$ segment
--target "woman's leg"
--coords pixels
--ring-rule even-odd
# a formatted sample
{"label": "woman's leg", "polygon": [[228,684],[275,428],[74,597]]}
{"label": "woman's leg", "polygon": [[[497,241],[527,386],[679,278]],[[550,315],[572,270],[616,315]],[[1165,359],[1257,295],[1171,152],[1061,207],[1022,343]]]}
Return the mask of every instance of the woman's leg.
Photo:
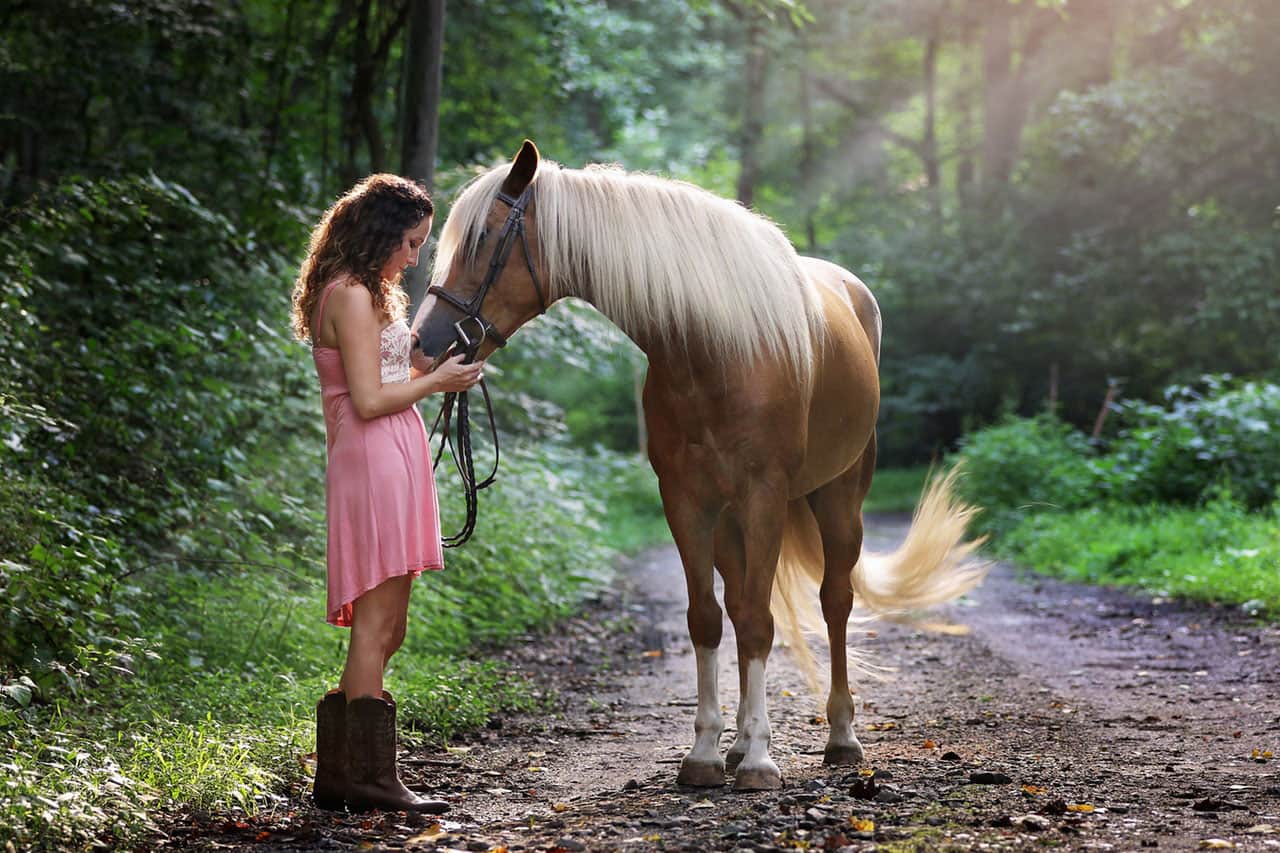
{"label": "woman's leg", "polygon": [[405,601],[405,608],[401,611],[399,619],[392,634],[391,643],[387,649],[384,658],[383,667],[384,673],[391,657],[402,645],[406,636],[407,628],[407,615],[409,596],[410,595],[406,594]]}
{"label": "woman's leg", "polygon": [[404,575],[386,581],[358,598],[353,604],[351,636],[346,663],[340,684],[348,701],[365,696],[381,697],[382,691],[382,677],[387,661],[403,636],[412,577]]}

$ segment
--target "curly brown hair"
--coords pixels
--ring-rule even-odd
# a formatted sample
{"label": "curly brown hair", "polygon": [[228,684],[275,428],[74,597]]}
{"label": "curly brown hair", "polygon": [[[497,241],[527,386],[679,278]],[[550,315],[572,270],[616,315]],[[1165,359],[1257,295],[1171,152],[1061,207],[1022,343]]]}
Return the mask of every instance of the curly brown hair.
{"label": "curly brown hair", "polygon": [[399,286],[399,278],[384,281],[381,271],[392,254],[400,247],[405,234],[435,212],[428,191],[421,184],[393,174],[374,174],[359,182],[329,208],[311,233],[308,254],[302,265],[292,293],[292,323],[295,336],[302,341],[313,340],[312,315],[325,286],[340,275],[348,275],[366,288],[372,296],[375,308],[387,322],[404,316],[407,308],[407,296]]}

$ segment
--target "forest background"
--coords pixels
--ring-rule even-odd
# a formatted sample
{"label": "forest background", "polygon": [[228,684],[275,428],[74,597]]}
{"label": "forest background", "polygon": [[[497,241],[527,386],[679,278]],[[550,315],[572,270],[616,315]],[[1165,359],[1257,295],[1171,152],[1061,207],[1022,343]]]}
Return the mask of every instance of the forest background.
{"label": "forest background", "polygon": [[[0,835],[38,846],[147,833],[176,808],[255,808],[288,792],[308,747],[310,704],[333,676],[345,636],[319,624],[324,432],[306,348],[288,338],[288,293],[312,223],[337,195],[370,171],[401,171],[431,184],[444,220],[451,197],[478,170],[510,157],[525,136],[567,167],[605,160],[688,180],[747,204],[781,224],[800,251],[842,263],[872,286],[885,316],[880,454],[886,466],[917,466],[966,447],[974,470],[969,494],[989,509],[985,528],[1051,568],[1097,524],[1100,500],[1129,506],[1128,548],[1149,558],[1155,545],[1137,535],[1159,517],[1261,538],[1219,568],[1265,579],[1230,594],[1272,608],[1279,434],[1280,246],[1280,5],[1267,0],[520,0],[137,0],[0,1],[0,466],[0,735],[7,743]],[[410,631],[413,647],[392,678],[421,737],[444,739],[534,695],[470,653],[478,645],[508,641],[568,611],[607,575],[612,556],[663,536],[652,479],[639,457],[635,394],[643,360],[623,337],[582,306],[560,306],[493,360],[501,423],[515,450],[473,545],[457,555]],[[1178,565],[1163,582],[1177,592],[1221,596],[1223,580]],[[1095,581],[1119,564],[1108,554],[1079,574]],[[1027,517],[1028,502],[1062,509],[1051,522]]]}

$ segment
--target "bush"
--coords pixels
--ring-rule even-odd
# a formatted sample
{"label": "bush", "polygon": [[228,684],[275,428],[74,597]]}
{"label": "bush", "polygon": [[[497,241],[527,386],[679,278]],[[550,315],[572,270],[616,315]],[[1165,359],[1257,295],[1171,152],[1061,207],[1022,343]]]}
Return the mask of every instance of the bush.
{"label": "bush", "polygon": [[1234,383],[1226,376],[1207,376],[1195,385],[1174,385],[1165,390],[1165,406],[1133,401],[1119,405],[1120,436],[1097,466],[1110,493],[1120,500],[1135,503],[1158,502],[1180,504],[1203,504],[1214,489],[1225,485],[1250,510],[1262,509],[1275,499],[1280,488],[1280,385],[1262,382]]}
{"label": "bush", "polygon": [[999,534],[1011,529],[1030,513],[1042,508],[1073,509],[1089,505],[1099,494],[1098,478],[1089,463],[1091,453],[1086,438],[1071,427],[1046,414],[1033,418],[1008,417],[998,425],[980,431],[963,440],[959,456],[964,473],[959,482],[960,495],[967,501],[985,509],[976,521],[983,532]]}
{"label": "bush", "polygon": [[[0,642],[0,673],[30,670],[45,683],[74,662],[80,647],[97,647],[103,637],[136,632],[136,613],[117,588],[148,552],[202,527],[205,503],[235,479],[258,441],[303,429],[288,401],[311,379],[283,325],[269,325],[261,318],[282,318],[288,306],[288,284],[227,220],[206,208],[182,187],[153,178],[69,182],[33,198],[0,234],[0,273],[8,280],[0,311],[0,359],[7,368],[0,383],[0,461],[6,473],[0,505],[7,532],[0,537],[0,594],[14,605],[5,615],[6,638]],[[242,515],[236,523],[262,526]]]}

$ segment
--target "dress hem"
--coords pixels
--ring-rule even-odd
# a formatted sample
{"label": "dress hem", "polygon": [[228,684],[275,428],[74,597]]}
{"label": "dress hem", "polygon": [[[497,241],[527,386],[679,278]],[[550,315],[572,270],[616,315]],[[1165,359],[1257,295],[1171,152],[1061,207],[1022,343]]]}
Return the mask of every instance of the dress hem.
{"label": "dress hem", "polygon": [[388,575],[361,589],[349,599],[340,603],[338,607],[329,611],[326,616],[326,623],[340,627],[351,627],[351,611],[353,603],[366,593],[389,580],[407,575],[416,578],[424,572],[437,572],[445,569],[442,563],[427,562],[400,572]]}

